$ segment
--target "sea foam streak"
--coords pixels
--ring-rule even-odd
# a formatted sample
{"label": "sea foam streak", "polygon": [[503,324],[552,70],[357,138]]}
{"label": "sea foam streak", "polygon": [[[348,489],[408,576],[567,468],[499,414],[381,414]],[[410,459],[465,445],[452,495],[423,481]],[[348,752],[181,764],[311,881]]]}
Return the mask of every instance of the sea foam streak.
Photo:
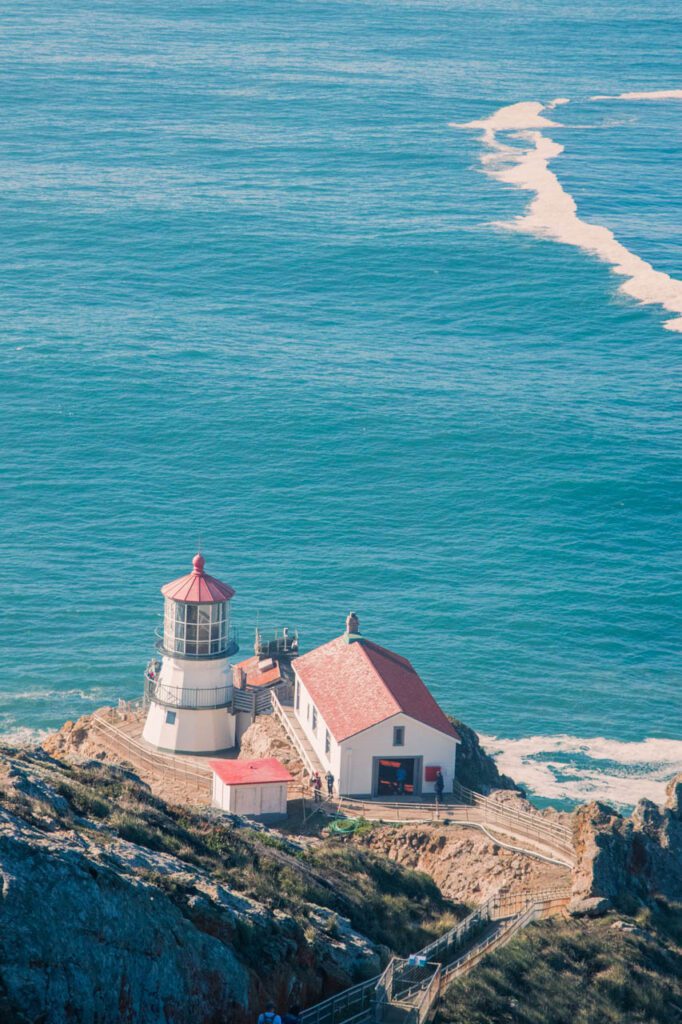
{"label": "sea foam streak", "polygon": [[535,795],[555,800],[564,799],[580,802],[600,800],[623,807],[629,807],[645,797],[660,803],[664,801],[666,782],[682,769],[682,740],[649,738],[639,742],[621,742],[600,737],[587,739],[568,735],[554,735],[514,739],[485,736],[481,739],[487,751],[494,755],[499,768]]}
{"label": "sea foam streak", "polygon": [[627,92],[616,95],[597,95],[590,97],[590,101],[611,100],[622,100],[626,101],[649,100],[654,101],[659,100],[678,99],[682,99],[682,89],[674,89],[646,92]]}
{"label": "sea foam streak", "polygon": [[[564,148],[542,132],[545,128],[562,127],[541,114],[563,103],[563,98],[544,105],[537,102],[523,102],[501,108],[489,117],[451,127],[481,130],[487,151],[480,157],[485,173],[495,179],[536,194],[525,214],[508,222],[500,222],[497,226],[572,245],[590,253],[612,266],[614,272],[627,278],[618,290],[643,303],[659,305],[677,316],[666,321],[664,327],[682,333],[682,282],[654,268],[620,243],[608,228],[582,220],[578,215],[575,202],[549,167],[549,162],[562,153]],[[509,145],[498,137],[503,132],[521,145]]]}

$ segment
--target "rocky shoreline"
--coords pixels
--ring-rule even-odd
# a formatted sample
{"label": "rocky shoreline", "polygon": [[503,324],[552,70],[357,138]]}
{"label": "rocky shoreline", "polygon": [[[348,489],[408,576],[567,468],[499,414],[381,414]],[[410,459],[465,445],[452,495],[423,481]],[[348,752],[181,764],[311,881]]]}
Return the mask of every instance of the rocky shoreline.
{"label": "rocky shoreline", "polygon": [[[373,825],[351,841],[335,841],[319,833],[300,838],[219,817],[207,809],[168,805],[135,772],[105,751],[86,718],[66,725],[37,749],[0,748],[0,1019],[4,1024],[65,1023],[74,1021],[197,1024],[250,1021],[265,998],[310,1003],[378,971],[392,953],[406,953],[448,928],[465,910],[498,891],[537,890],[572,884],[574,915],[603,913],[612,907],[678,899],[682,893],[682,775],[671,781],[663,808],[643,800],[629,818],[600,803],[588,804],[571,816],[576,855],[574,872],[506,849],[484,835],[442,824]],[[467,784],[517,807],[526,802],[511,780],[501,777],[472,730],[457,722],[464,739],[462,764]],[[246,732],[243,756],[278,755],[296,769],[295,758],[274,721],[263,719]]]}

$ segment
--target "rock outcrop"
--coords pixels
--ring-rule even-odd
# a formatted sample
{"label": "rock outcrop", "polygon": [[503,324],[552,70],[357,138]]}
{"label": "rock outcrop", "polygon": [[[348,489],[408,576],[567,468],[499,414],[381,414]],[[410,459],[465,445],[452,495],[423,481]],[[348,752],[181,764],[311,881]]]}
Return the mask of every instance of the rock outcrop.
{"label": "rock outcrop", "polygon": [[573,887],[576,899],[605,896],[616,902],[628,896],[644,899],[651,894],[660,894],[674,899],[682,897],[682,775],[678,775],[668,784],[665,805],[660,807],[648,800],[640,800],[631,817],[625,818],[612,808],[602,803],[594,802],[578,809],[575,816],[575,838],[577,858]]}
{"label": "rock outcrop", "polygon": [[[380,950],[334,908],[313,902],[305,893],[320,891],[310,867],[275,841],[272,849],[250,830],[194,811],[193,824],[158,800],[133,772],[97,761],[67,766],[41,751],[25,752],[0,749],[0,1018],[3,1024],[97,1022],[199,1024],[251,1021],[264,999],[312,1001],[381,970]],[[277,879],[291,878],[289,899]],[[265,903],[249,893],[262,890]]]}
{"label": "rock outcrop", "polygon": [[295,779],[303,783],[308,784],[308,777],[303,764],[278,719],[273,715],[259,715],[243,734],[241,741],[239,755],[239,759],[255,759],[267,757],[276,757],[285,765]]}
{"label": "rock outcrop", "polygon": [[491,790],[519,790],[513,779],[500,773],[492,756],[486,753],[476,732],[458,719],[448,716],[459,733],[461,741],[457,751],[457,777],[459,782],[468,788],[488,795]]}
{"label": "rock outcrop", "polygon": [[479,904],[495,893],[551,889],[570,885],[570,873],[568,869],[508,850],[476,831],[457,829],[436,825],[406,825],[396,827],[386,826],[376,828],[354,840],[406,867],[423,871],[431,876],[445,896],[453,900],[471,905]]}

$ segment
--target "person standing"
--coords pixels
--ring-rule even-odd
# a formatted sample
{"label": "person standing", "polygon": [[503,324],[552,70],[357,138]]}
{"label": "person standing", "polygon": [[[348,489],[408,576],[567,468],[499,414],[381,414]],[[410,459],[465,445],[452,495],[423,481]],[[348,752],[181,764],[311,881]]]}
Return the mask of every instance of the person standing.
{"label": "person standing", "polygon": [[405,769],[402,764],[397,768],[395,779],[396,777],[397,790],[398,794],[405,794],[405,785],[407,774]]}
{"label": "person standing", "polygon": [[326,781],[328,798],[331,799],[333,798],[334,777],[330,769],[326,775],[325,779]]}
{"label": "person standing", "polygon": [[444,780],[441,769],[438,769],[435,782],[435,793],[436,803],[439,804],[442,802],[444,790]]}
{"label": "person standing", "polygon": [[319,774],[319,772],[315,772],[313,779],[313,793],[315,802],[321,802],[322,796],[322,780]]}
{"label": "person standing", "polygon": [[258,1018],[258,1024],[282,1024],[282,1020],[280,1016],[276,1011],[274,1004],[268,1003],[266,1007],[265,1011],[260,1014]]}
{"label": "person standing", "polygon": [[301,1024],[301,1013],[299,1005],[292,1005],[288,1011],[283,1016],[282,1024]]}

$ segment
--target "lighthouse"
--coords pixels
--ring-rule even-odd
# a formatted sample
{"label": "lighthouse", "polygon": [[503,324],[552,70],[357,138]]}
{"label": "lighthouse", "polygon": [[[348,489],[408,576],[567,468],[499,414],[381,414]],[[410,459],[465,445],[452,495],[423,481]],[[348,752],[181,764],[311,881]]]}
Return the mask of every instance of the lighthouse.
{"label": "lighthouse", "polygon": [[232,673],[228,658],[239,649],[229,621],[229,603],[236,592],[229,585],[204,572],[205,560],[199,552],[194,558],[192,571],[160,588],[164,598],[164,624],[157,648],[163,660],[151,662],[146,672],[145,687],[148,710],[142,738],[158,749],[174,753],[195,754],[213,753],[235,747],[235,717],[232,711]]}

